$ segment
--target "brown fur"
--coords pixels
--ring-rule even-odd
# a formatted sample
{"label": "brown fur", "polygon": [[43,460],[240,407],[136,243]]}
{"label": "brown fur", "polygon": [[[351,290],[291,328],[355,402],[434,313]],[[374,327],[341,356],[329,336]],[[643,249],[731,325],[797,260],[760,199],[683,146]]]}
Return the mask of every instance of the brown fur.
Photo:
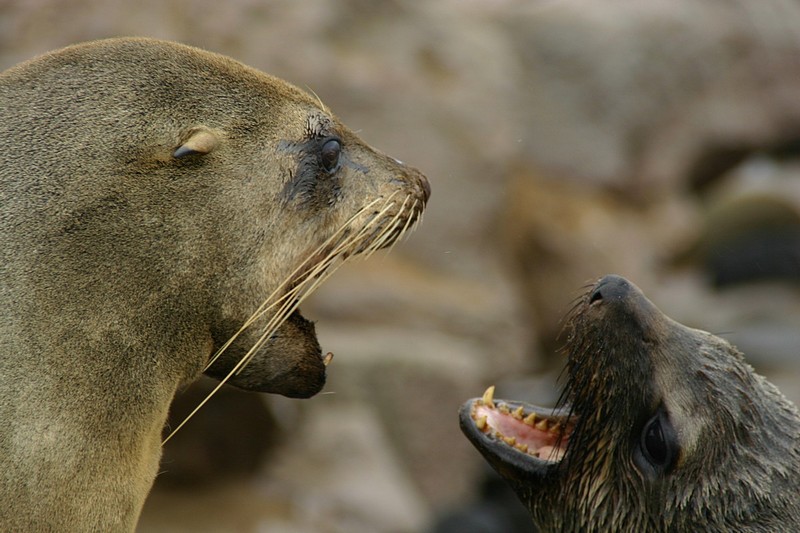
{"label": "brown fur", "polygon": [[[215,351],[235,333],[265,299],[290,278],[295,285],[304,275],[293,273],[328,238],[346,224],[349,235],[364,227],[398,225],[381,246],[393,242],[419,215],[430,192],[424,176],[367,146],[310,96],[291,85],[224,57],[174,43],[142,39],[115,39],[69,47],[16,66],[0,75],[0,421],[0,531],[132,531],[157,471],[163,425],[176,387],[195,378]],[[324,384],[325,370],[312,324],[294,312],[232,382],[245,388],[302,397],[314,395]],[[263,332],[265,317],[243,332],[208,372],[224,376]],[[328,137],[341,141],[339,164],[330,173],[322,166],[321,147]],[[378,206],[350,220],[362,207],[378,200]],[[364,243],[377,236],[375,231],[364,234]],[[380,221],[375,219],[379,207],[386,207]]]}

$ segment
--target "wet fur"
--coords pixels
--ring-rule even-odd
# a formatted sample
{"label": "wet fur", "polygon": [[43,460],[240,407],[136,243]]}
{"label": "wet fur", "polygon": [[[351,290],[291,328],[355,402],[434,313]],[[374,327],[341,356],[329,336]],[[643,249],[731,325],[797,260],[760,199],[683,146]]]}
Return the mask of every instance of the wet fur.
{"label": "wet fur", "polygon": [[[800,414],[769,381],[754,372],[737,349],[713,334],[683,326],[662,314],[636,287],[621,279],[632,288],[618,298],[590,304],[591,290],[587,292],[568,323],[568,377],[564,398],[578,418],[555,490],[547,494],[538,492],[528,505],[544,531],[620,531],[641,532],[694,531],[725,532],[794,530],[800,527]],[[676,466],[665,473],[632,464],[642,427],[662,405],[678,434],[680,453]]]}
{"label": "wet fur", "polygon": [[[764,378],[753,372],[740,352],[720,337],[679,324],[659,311],[634,284],[618,276],[606,276],[581,296],[568,320],[566,384],[559,409],[551,410],[492,398],[493,390],[464,404],[459,416],[464,433],[500,475],[506,479],[528,509],[535,525],[543,532],[601,533],[761,532],[800,531],[800,416],[795,406]],[[521,410],[519,417],[535,412],[559,423],[564,454],[560,461],[534,458],[498,437],[484,415],[479,425],[473,409],[490,404]],[[509,425],[501,434],[505,439],[516,436]]]}
{"label": "wet fur", "polygon": [[[145,39],[117,39],[74,46],[27,62],[0,74],[0,408],[0,527],[4,531],[132,531],[158,468],[163,426],[174,391],[204,370],[241,387],[299,397],[315,395],[325,383],[325,369],[312,324],[290,309],[263,335],[281,297],[303,283],[313,269],[315,254],[328,239],[370,228],[348,252],[363,251],[372,237],[390,245],[419,215],[430,192],[424,176],[367,146],[310,96],[292,86],[225,57],[168,42]],[[343,158],[334,172],[321,172],[317,152],[321,138],[340,138]],[[251,361],[238,375],[229,372],[246,353]],[[205,369],[210,357],[234,338],[212,367]],[[302,299],[298,291],[282,302]]]}

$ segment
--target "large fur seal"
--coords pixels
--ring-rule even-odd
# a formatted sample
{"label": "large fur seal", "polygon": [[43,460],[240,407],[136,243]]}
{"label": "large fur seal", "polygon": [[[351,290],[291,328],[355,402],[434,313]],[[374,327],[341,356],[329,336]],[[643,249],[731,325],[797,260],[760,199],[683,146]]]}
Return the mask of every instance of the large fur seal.
{"label": "large fur seal", "polygon": [[495,469],[510,483],[542,531],[589,532],[767,532],[800,530],[800,417],[795,407],[771,384],[753,372],[736,349],[716,336],[681,325],[662,314],[632,283],[616,275],[601,279],[580,300],[568,323],[568,380],[563,394],[564,406],[554,411],[516,402],[495,400],[491,387],[483,398],[471,400],[462,407],[459,418],[464,433]]}
{"label": "large fur seal", "polygon": [[163,424],[175,389],[203,371],[244,388],[304,398],[317,393],[325,382],[325,363],[311,323],[297,312],[297,304],[345,258],[391,245],[418,220],[431,190],[423,174],[368,147],[314,98],[287,83],[222,56],[178,44],[146,39],[112,39],[69,47],[16,66],[0,75],[0,428],[0,531],[132,531],[158,468]]}

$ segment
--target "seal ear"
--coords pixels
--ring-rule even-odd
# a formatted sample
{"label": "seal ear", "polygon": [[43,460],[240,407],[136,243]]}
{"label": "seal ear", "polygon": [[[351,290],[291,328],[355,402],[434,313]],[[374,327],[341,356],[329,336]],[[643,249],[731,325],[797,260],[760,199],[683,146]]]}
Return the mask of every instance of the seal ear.
{"label": "seal ear", "polygon": [[191,155],[202,154],[207,154],[216,148],[220,141],[220,137],[217,133],[210,129],[205,127],[201,127],[191,130],[188,138],[173,152],[173,157],[180,158]]}

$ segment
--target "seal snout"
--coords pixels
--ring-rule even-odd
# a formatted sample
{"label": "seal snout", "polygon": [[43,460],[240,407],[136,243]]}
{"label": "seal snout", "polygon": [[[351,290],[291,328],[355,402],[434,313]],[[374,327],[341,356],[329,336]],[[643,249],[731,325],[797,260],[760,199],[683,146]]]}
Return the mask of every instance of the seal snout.
{"label": "seal snout", "polygon": [[644,294],[636,285],[619,275],[607,275],[600,279],[587,294],[586,305],[588,309],[596,310],[609,319],[611,315],[619,315],[612,320],[619,321],[623,317],[627,317],[624,321],[631,321],[640,327],[647,330],[655,328],[663,321],[663,315],[658,309]]}
{"label": "seal snout", "polygon": [[640,292],[635,286],[626,279],[617,275],[607,275],[598,281],[589,295],[588,301],[590,305],[599,301],[621,301],[627,299],[633,292]]}
{"label": "seal snout", "polygon": [[431,186],[427,176],[417,169],[413,167],[403,164],[398,167],[399,171],[392,182],[399,184],[405,189],[410,190],[414,198],[421,203],[422,206],[425,206],[429,200],[431,195]]}

